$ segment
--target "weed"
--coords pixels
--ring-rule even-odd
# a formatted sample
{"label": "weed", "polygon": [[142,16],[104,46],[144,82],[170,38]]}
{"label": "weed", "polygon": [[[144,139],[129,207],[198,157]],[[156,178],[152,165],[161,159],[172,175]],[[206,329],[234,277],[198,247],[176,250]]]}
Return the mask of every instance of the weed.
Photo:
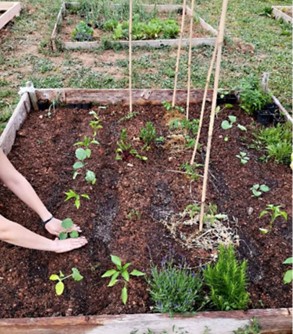
{"label": "weed", "polygon": [[108,287],[111,287],[115,285],[118,281],[119,276],[123,277],[124,282],[124,286],[121,291],[121,299],[124,305],[127,303],[128,296],[127,283],[128,283],[130,279],[130,275],[138,277],[139,276],[143,276],[146,274],[138,270],[134,269],[133,269],[129,274],[128,269],[131,264],[132,263],[127,263],[123,265],[121,260],[118,256],[112,255],[111,256],[111,260],[113,264],[115,264],[116,268],[115,269],[111,269],[105,272],[102,276],[102,278],[106,278],[111,277]]}
{"label": "weed", "polygon": [[118,122],[121,122],[129,120],[135,117],[140,113],[137,112],[129,112],[129,113],[124,116],[125,117],[120,118]]}
{"label": "weed", "polygon": [[[283,282],[286,284],[290,284],[293,280],[293,270],[291,269],[290,269],[286,271],[283,278]],[[291,264],[291,268],[292,267],[293,259],[293,257],[290,257],[286,259],[283,263],[284,264]]]}
{"label": "weed", "polygon": [[243,326],[245,327],[239,328],[237,330],[233,331],[233,334],[260,334],[261,332],[261,328],[257,320],[257,319],[254,318],[250,321],[252,322],[248,325]]}
{"label": "weed", "polygon": [[247,153],[239,151],[241,152],[237,155],[235,156],[238,158],[239,158],[241,164],[247,164],[250,159],[247,155]]}
{"label": "weed", "polygon": [[59,274],[53,274],[48,278],[53,281],[58,281],[55,285],[55,289],[56,295],[60,296],[61,295],[63,294],[65,286],[63,282],[66,279],[70,277],[72,277],[74,281],[81,281],[83,278],[83,276],[82,276],[77,268],[72,268],[72,272],[71,274],[66,276],[60,271]]}
{"label": "weed", "polygon": [[61,224],[62,227],[65,231],[59,233],[59,238],[60,240],[64,240],[68,238],[77,238],[79,237],[79,233],[76,231],[75,230],[71,231],[71,230],[74,225],[74,224],[71,218],[67,218],[63,220]]}
{"label": "weed", "polygon": [[[205,207],[205,210],[203,220],[204,223],[208,223],[212,226],[216,221],[225,220],[228,218],[227,215],[221,213],[217,213],[218,209],[216,204],[209,203],[207,207]],[[183,213],[184,217],[186,214],[191,218],[189,219],[193,219],[200,214],[200,207],[197,203],[193,203],[186,206]]]}
{"label": "weed", "polygon": [[287,222],[288,217],[287,212],[283,210],[279,209],[281,208],[281,205],[278,205],[268,204],[265,210],[261,211],[259,218],[261,218],[266,215],[270,215],[271,217],[269,224],[269,229],[271,230],[273,226],[274,221],[279,217],[283,217]]}
{"label": "weed", "polygon": [[80,207],[80,202],[81,198],[84,198],[89,200],[90,198],[88,194],[82,194],[80,195],[73,190],[71,189],[67,192],[65,192],[66,197],[65,200],[66,201],[71,200],[69,199],[74,199],[74,204],[77,209],[81,208]]}
{"label": "weed", "polygon": [[249,302],[249,295],[246,290],[247,282],[247,261],[238,262],[235,255],[234,247],[230,245],[226,247],[223,245],[219,245],[219,255],[216,264],[208,264],[203,273],[205,283],[209,288],[210,292],[209,295],[212,302],[216,309],[222,310],[245,309]]}
{"label": "weed", "polygon": [[131,209],[127,215],[126,214],[126,218],[133,221],[134,220],[140,220],[141,218],[141,214],[138,210],[134,209]]}

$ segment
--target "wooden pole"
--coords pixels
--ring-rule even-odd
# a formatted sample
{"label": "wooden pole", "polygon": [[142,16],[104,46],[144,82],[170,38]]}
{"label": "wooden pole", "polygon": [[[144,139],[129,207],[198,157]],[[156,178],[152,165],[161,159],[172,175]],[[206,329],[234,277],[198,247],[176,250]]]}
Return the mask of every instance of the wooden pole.
{"label": "wooden pole", "polygon": [[222,49],[224,37],[225,22],[228,3],[228,0],[223,0],[222,6],[222,10],[218,34],[217,39],[217,49],[218,47],[217,53],[215,73],[214,86],[212,105],[210,119],[208,137],[207,148],[205,162],[204,174],[202,194],[201,203],[200,220],[199,231],[202,231],[205,205],[207,186],[209,166],[210,155],[214,123],[216,107],[218,86],[221,62]]}
{"label": "wooden pole", "polygon": [[189,44],[188,63],[188,75],[187,92],[187,96],[186,115],[186,119],[189,119],[189,109],[190,99],[191,81],[191,69],[192,51],[192,38],[193,28],[193,24],[194,16],[193,18],[194,6],[195,0],[192,0],[191,5],[190,27],[189,36]]}
{"label": "wooden pole", "polygon": [[204,113],[206,102],[207,94],[211,76],[215,61],[218,48],[217,49],[217,44],[216,44],[214,49],[210,65],[208,72],[207,78],[203,97],[201,110],[199,122],[199,126],[197,134],[196,142],[195,143],[193,152],[192,157],[190,162],[190,166],[194,164],[195,157],[197,150],[199,142],[201,131],[203,120]]}
{"label": "wooden pole", "polygon": [[129,0],[129,111],[131,114],[133,110],[132,101],[132,18],[133,14],[132,11],[133,9],[132,0]]}
{"label": "wooden pole", "polygon": [[175,72],[174,87],[172,103],[172,106],[174,109],[175,105],[176,97],[177,83],[178,79],[179,65],[181,49],[183,34],[185,17],[186,9],[186,0],[183,0],[182,17],[180,33],[180,37],[179,39],[177,52],[176,67]]}

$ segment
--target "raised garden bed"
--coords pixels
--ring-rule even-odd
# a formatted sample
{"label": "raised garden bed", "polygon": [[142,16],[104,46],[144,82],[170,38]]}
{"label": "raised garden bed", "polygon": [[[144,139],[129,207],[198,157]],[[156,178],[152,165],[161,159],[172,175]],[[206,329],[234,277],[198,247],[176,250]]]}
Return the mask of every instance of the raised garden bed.
{"label": "raised garden bed", "polygon": [[[180,165],[190,159],[191,152],[182,145],[182,140],[171,136],[167,127],[168,113],[162,106],[162,102],[171,100],[173,92],[166,90],[133,90],[134,110],[138,114],[130,119],[124,119],[128,112],[128,92],[124,90],[86,90],[60,89],[54,90],[36,90],[36,97],[41,111],[31,112],[32,108],[28,94],[24,93],[20,103],[0,139],[0,144],[7,153],[13,148],[9,156],[11,160],[28,179],[51,211],[58,217],[70,217],[81,226],[90,243],[85,247],[67,254],[51,254],[28,250],[1,243],[0,292],[2,300],[0,318],[26,318],[110,314],[109,316],[50,319],[9,320],[0,322],[0,332],[18,333],[28,325],[30,333],[38,333],[42,329],[54,329],[56,333],[61,333],[65,325],[69,333],[111,333],[119,328],[119,332],[125,334],[137,328],[142,333],[148,329],[163,330],[163,325],[174,324],[183,327],[191,333],[198,322],[202,331],[208,326],[217,333],[226,333],[246,324],[253,313],[260,319],[265,316],[264,323],[275,320],[263,333],[269,333],[273,328],[275,333],[291,333],[290,313],[287,309],[272,311],[263,310],[250,312],[203,313],[194,317],[169,319],[164,316],[147,314],[151,305],[147,290],[147,283],[142,279],[134,279],[129,287],[129,301],[124,307],[120,300],[120,286],[106,288],[107,281],[100,276],[111,267],[109,254],[119,255],[125,262],[130,260],[135,268],[149,273],[150,262],[159,265],[164,258],[173,255],[176,261],[185,258],[190,267],[199,267],[213,258],[220,236],[216,237],[210,246],[192,244],[186,245],[183,238],[178,238],[178,233],[192,232],[197,226],[179,230],[174,235],[170,227],[171,217],[183,211],[188,203],[200,200],[201,181],[192,182],[180,170]],[[251,298],[250,308],[285,308],[291,305],[291,286],[283,284],[282,280],[285,269],[282,263],[291,253],[291,225],[277,220],[271,232],[264,235],[258,229],[267,225],[267,220],[259,220],[259,212],[269,203],[283,204],[291,220],[292,214],[290,197],[291,189],[290,168],[270,162],[262,163],[257,159],[263,154],[253,149],[248,149],[253,137],[252,132],[256,126],[254,120],[235,107],[219,112],[216,122],[210,169],[211,175],[208,190],[208,202],[217,204],[219,212],[228,214],[228,221],[222,223],[240,237],[233,240],[239,243],[239,257],[248,259],[249,290]],[[98,112],[103,127],[98,134],[99,145],[94,148],[87,166],[96,172],[97,182],[92,187],[83,183],[81,178],[72,179],[72,166],[74,162],[74,143],[89,134],[90,109]],[[115,152],[121,129],[126,128],[135,148],[140,151],[139,130],[146,121],[153,121],[159,134],[169,139],[163,146],[159,145],[143,153],[148,157],[146,163],[129,155],[125,161],[115,161]],[[36,216],[26,208],[5,188],[0,186],[1,213],[12,220],[21,221],[25,226],[41,234],[46,235]],[[67,272],[75,265],[85,277],[80,283],[68,282],[64,293],[60,298],[55,295],[53,282],[48,279],[49,275],[60,270]],[[71,202],[64,202],[64,192],[74,188],[91,195],[89,201],[82,201],[80,209],[76,210]],[[242,132],[235,126],[229,130],[229,141],[224,141],[226,133],[221,127],[221,122],[233,113],[237,118],[237,122],[247,128],[248,132]],[[203,91],[192,91],[190,113],[193,118],[198,117]],[[272,189],[261,198],[253,198],[250,189],[254,183],[265,183]],[[249,152],[250,162],[242,166],[236,157],[240,149]],[[186,91],[177,91],[178,104],[183,105],[186,100]],[[224,318],[234,319],[239,319],[231,325],[224,326]],[[129,313],[144,313],[140,315],[110,316]],[[205,136],[207,132],[208,116],[203,127]],[[141,215],[128,215],[135,210]],[[202,157],[198,156],[197,163],[202,164]],[[64,106],[58,108],[55,101]],[[209,322],[201,322],[207,317]],[[19,129],[18,133],[14,142],[15,133]],[[212,317],[217,319],[213,324]]]}
{"label": "raised garden bed", "polygon": [[[107,35],[104,31],[97,29],[94,30],[93,41],[72,41],[72,32],[75,26],[80,20],[77,15],[70,15],[67,9],[77,7],[79,3],[63,3],[58,14],[56,23],[51,36],[51,46],[53,50],[57,50],[58,48],[71,49],[91,49],[99,47],[103,45],[101,40]],[[198,23],[194,23],[194,35],[191,42],[193,46],[204,44],[209,45],[214,45],[216,38],[217,31],[201,18],[198,18]],[[132,40],[132,46],[141,47],[145,47],[178,46],[179,38],[180,37],[172,39],[164,39]],[[182,5],[141,5],[147,11],[151,11],[155,9],[159,15],[182,12]],[[187,6],[186,11],[185,27],[186,27],[184,35],[182,39],[182,46],[189,46],[189,21],[191,14],[192,16],[191,9]],[[106,38],[110,43],[117,44],[127,47],[129,42],[125,40],[112,40],[108,32],[108,38]],[[177,14],[177,18],[180,28],[180,21],[181,15]]]}
{"label": "raised garden bed", "polygon": [[273,12],[273,16],[277,19],[281,19],[284,21],[292,24],[293,23],[293,19],[292,16],[293,6],[272,6]]}
{"label": "raised garden bed", "polygon": [[1,1],[0,4],[0,29],[1,29],[15,17],[20,15],[21,7],[21,6],[20,2],[7,2]]}

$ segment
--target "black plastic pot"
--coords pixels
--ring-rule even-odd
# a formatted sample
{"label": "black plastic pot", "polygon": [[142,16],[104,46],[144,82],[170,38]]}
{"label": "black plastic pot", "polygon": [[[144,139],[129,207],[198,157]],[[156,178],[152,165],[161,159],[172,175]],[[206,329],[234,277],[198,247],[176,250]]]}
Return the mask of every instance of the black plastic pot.
{"label": "black plastic pot", "polygon": [[217,105],[228,104],[233,104],[233,105],[237,103],[238,102],[238,98],[236,94],[232,92],[223,96],[223,94],[218,93],[217,98]]}
{"label": "black plastic pot", "polygon": [[269,103],[271,104],[267,104],[262,110],[256,111],[254,112],[254,116],[257,122],[265,126],[267,126],[273,124],[275,125],[283,121],[283,118],[281,114],[280,113],[278,106],[274,103]]}

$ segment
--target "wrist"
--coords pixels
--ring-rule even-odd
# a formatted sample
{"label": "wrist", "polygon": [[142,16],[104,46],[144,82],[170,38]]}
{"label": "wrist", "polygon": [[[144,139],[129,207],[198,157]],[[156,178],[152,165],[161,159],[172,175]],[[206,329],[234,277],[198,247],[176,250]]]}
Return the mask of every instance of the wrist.
{"label": "wrist", "polygon": [[40,219],[44,222],[48,220],[52,217],[54,216],[45,208],[39,215]]}

